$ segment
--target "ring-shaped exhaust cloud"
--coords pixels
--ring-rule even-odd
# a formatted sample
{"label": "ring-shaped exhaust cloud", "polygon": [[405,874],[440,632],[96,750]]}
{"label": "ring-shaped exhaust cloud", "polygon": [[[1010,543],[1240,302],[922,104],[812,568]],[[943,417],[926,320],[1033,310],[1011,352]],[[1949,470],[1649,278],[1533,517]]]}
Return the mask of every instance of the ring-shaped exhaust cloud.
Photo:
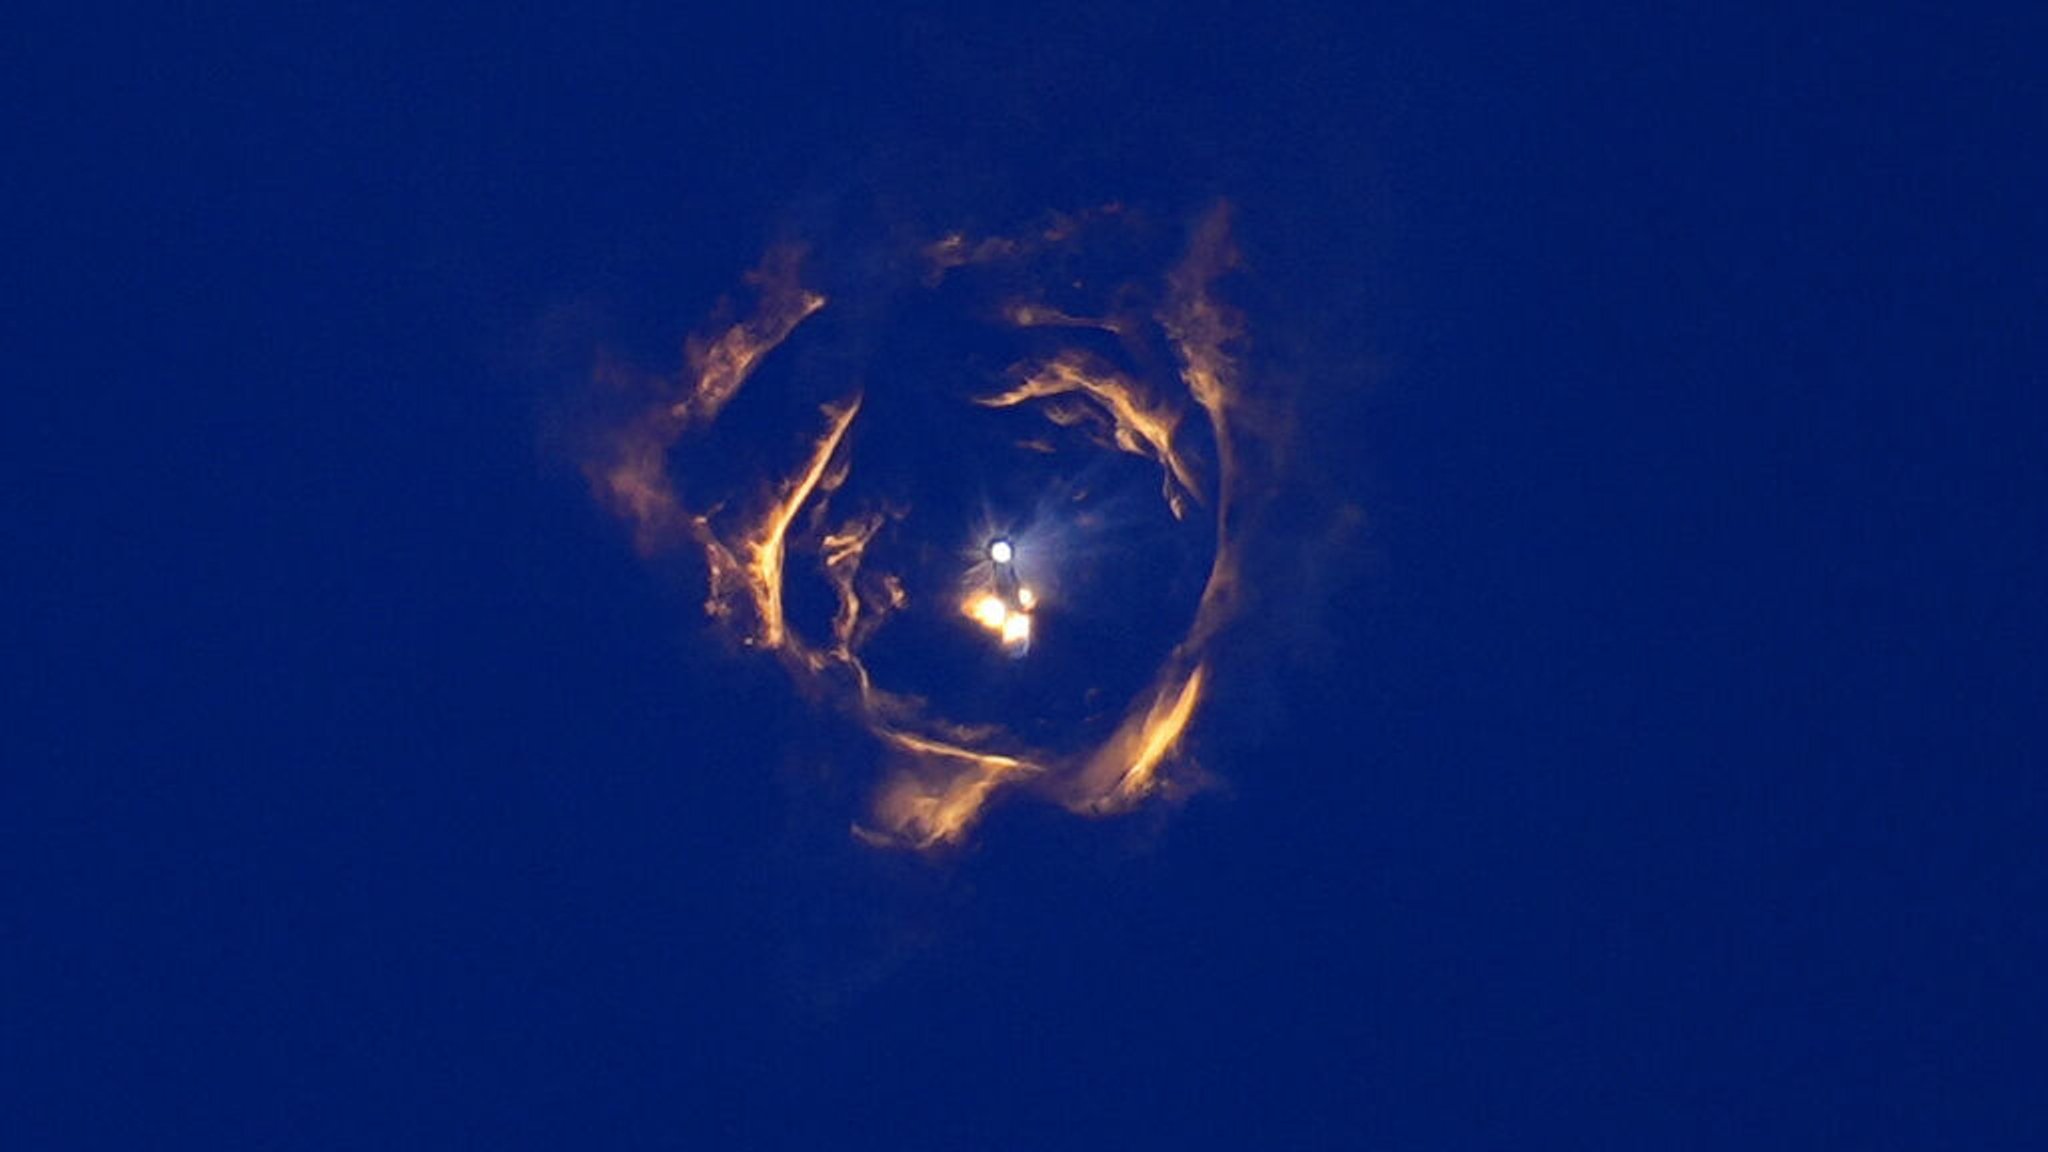
{"label": "ring-shaped exhaust cloud", "polygon": [[[1049,485],[1025,514],[993,508],[958,532],[961,546],[905,547],[916,492],[879,496],[859,490],[868,428],[889,416],[869,404],[868,383],[892,374],[892,364],[800,352],[801,334],[844,303],[857,329],[904,294],[899,286],[876,301],[840,300],[812,281],[803,247],[777,244],[746,278],[752,301],[743,315],[689,338],[681,370],[657,375],[606,362],[598,383],[623,409],[586,438],[581,462],[597,499],[630,526],[642,553],[694,550],[706,565],[708,615],[749,649],[775,657],[794,679],[798,700],[850,715],[885,754],[853,833],[869,845],[927,850],[963,842],[994,799],[1013,793],[1041,797],[1082,815],[1107,815],[1190,793],[1208,779],[1189,755],[1190,733],[1221,676],[1215,642],[1244,604],[1243,512],[1268,479],[1247,468],[1246,429],[1260,426],[1246,393],[1243,317],[1217,290],[1237,261],[1227,204],[1200,213],[1160,266],[1078,276],[1091,245],[1116,243],[1150,227],[1117,205],[1054,217],[1011,236],[951,232],[901,247],[911,295],[951,293],[971,302],[972,322],[1031,336],[1035,343],[1002,363],[958,365],[941,390],[964,410],[1008,415],[1017,449],[1047,457],[1083,448],[1150,471],[1158,520],[1190,535],[1206,552],[1189,582],[1191,604],[1148,669],[1114,701],[1092,688],[1082,718],[1053,726],[1024,703],[975,717],[952,716],[934,694],[893,682],[873,653],[892,628],[980,640],[1003,659],[1028,667],[1043,628],[1086,593],[1075,524],[1101,523],[1102,509],[1085,503],[1100,467]],[[757,387],[822,398],[763,405],[801,423],[798,452],[738,486],[726,481],[738,468],[711,446],[729,408]],[[817,612],[794,608],[799,586],[819,591]],[[912,568],[945,568],[944,585]]]}

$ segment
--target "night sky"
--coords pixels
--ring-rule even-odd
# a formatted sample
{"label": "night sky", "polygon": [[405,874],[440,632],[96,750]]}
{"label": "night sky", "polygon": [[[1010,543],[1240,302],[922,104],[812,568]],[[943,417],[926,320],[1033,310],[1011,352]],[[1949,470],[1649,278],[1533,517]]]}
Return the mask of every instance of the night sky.
{"label": "night sky", "polygon": [[[12,17],[1,75],[8,416],[0,422],[0,1148],[2036,1148],[2048,1146],[2048,689],[2043,626],[2048,22],[2037,13],[1546,10],[1199,11],[1163,4],[892,9],[757,4],[207,11],[41,5]],[[1154,220],[1167,251],[1217,201],[1232,205],[1247,374],[1291,413],[1242,613],[1187,751],[1216,782],[1182,802],[1091,820],[1019,797],[937,857],[865,846],[847,832],[873,781],[855,734],[703,619],[704,570],[687,553],[647,558],[592,496],[570,446],[604,356],[667,373],[771,245],[797,239],[855,280],[917,235],[1017,229],[1111,202]],[[996,353],[894,307],[834,321],[914,385]],[[943,424],[877,430],[927,509],[965,505]],[[1105,584],[1129,588],[1159,559],[1134,541],[1093,561]],[[1143,677],[1107,643],[1070,666],[1124,687]]]}

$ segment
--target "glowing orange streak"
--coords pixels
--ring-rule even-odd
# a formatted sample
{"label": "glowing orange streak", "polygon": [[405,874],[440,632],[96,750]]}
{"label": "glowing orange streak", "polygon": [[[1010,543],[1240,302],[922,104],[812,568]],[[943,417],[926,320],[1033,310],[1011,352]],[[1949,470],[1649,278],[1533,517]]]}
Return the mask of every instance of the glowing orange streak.
{"label": "glowing orange streak", "polygon": [[954,762],[959,766],[949,771],[942,770],[937,778],[913,771],[900,771],[887,783],[875,803],[875,815],[888,831],[885,835],[855,830],[873,844],[899,843],[922,849],[959,841],[975,823],[996,788],[1011,776],[1039,772],[1037,765],[1014,757],[985,753],[887,728],[877,730],[877,735],[892,745],[918,755]]}
{"label": "glowing orange streak", "polygon": [[1118,784],[1118,792],[1129,797],[1149,788],[1156,768],[1165,756],[1179,742],[1199,699],[1206,666],[1198,665],[1182,685],[1171,706],[1162,713],[1160,707],[1165,701],[1164,693],[1156,699],[1141,728],[1141,741],[1135,757]]}
{"label": "glowing orange streak", "polygon": [[876,846],[904,846],[919,849],[929,849],[961,840],[975,822],[1000,780],[988,773],[961,773],[930,786],[907,773],[899,773],[888,782],[874,804],[875,816],[889,831],[879,834],[855,827],[856,835]]}
{"label": "glowing orange streak", "polygon": [[743,545],[748,555],[747,571],[760,622],[757,643],[771,650],[782,646],[786,636],[782,598],[783,564],[788,527],[818,485],[862,404],[858,395],[837,410],[827,407],[828,428],[815,445],[807,465],[784,488],[782,498],[771,506],[757,529]]}
{"label": "glowing orange streak", "polygon": [[1063,327],[1096,329],[1118,335],[1124,334],[1127,329],[1123,322],[1115,318],[1094,318],[1074,316],[1056,308],[1024,302],[1013,302],[1005,308],[1004,317],[1017,327]]}
{"label": "glowing orange streak", "polygon": [[688,360],[699,381],[692,393],[672,406],[671,414],[692,422],[707,422],[716,418],[767,352],[780,344],[800,322],[824,306],[826,297],[802,288],[796,271],[802,250],[784,246],[771,252],[761,268],[749,274],[746,280],[762,287],[762,297],[755,315],[729,329],[708,346],[694,339],[687,347]]}
{"label": "glowing orange streak", "polygon": [[860,620],[861,601],[854,586],[860,563],[869,542],[881,526],[882,517],[877,514],[847,525],[840,532],[825,536],[822,548],[824,569],[837,597],[837,607],[833,621],[835,652],[842,659],[851,659],[854,636]]}
{"label": "glowing orange streak", "polygon": [[[678,529],[685,526],[709,550],[715,545],[701,516],[686,518],[667,465],[667,454],[687,428],[710,422],[732,398],[765,355],[785,340],[798,324],[825,305],[826,297],[803,289],[797,276],[801,250],[786,246],[771,251],[745,279],[762,291],[754,314],[707,343],[694,337],[687,343],[688,381],[677,398],[662,401],[613,433],[584,467],[601,501],[634,524],[637,546],[649,552],[672,541]],[[714,590],[721,579],[718,556],[710,556]]]}
{"label": "glowing orange streak", "polygon": [[1181,414],[1163,402],[1149,402],[1130,379],[1091,363],[1082,353],[1066,352],[1008,391],[976,401],[986,407],[999,408],[1078,393],[1090,397],[1106,409],[1113,425],[1115,443],[1122,450],[1154,460],[1167,471],[1166,496],[1177,518],[1184,513],[1184,501],[1199,490],[1191,468],[1172,445]]}
{"label": "glowing orange streak", "polygon": [[1122,810],[1154,791],[1158,783],[1157,771],[1185,734],[1199,703],[1207,666],[1200,664],[1184,675],[1165,677],[1149,691],[1150,702],[1141,709],[1135,703],[1118,729],[1089,756],[1064,798],[1071,809],[1099,814]]}
{"label": "glowing orange streak", "polygon": [[888,743],[906,751],[969,763],[1001,774],[1037,771],[1039,766],[1023,758],[979,751],[958,744],[917,735],[897,729],[882,727],[876,729],[876,735]]}

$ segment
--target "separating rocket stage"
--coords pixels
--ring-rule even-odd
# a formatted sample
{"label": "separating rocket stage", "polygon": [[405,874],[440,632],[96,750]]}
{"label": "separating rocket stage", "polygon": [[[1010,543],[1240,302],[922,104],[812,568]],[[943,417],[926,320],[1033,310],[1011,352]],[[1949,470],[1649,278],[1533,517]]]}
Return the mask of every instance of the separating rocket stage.
{"label": "separating rocket stage", "polygon": [[986,582],[981,590],[970,596],[964,607],[967,615],[998,636],[1005,652],[1015,658],[1029,652],[1032,627],[1031,613],[1036,603],[1036,594],[1022,580],[1016,566],[1016,549],[1010,540],[998,537],[987,546]]}

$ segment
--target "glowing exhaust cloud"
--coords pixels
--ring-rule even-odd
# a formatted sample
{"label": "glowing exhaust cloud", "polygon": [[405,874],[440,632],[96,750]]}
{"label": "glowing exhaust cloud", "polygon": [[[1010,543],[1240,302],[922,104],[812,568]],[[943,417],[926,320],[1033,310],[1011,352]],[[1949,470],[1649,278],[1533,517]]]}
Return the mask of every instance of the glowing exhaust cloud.
{"label": "glowing exhaust cloud", "polygon": [[[920,603],[913,574],[889,568],[874,555],[907,511],[849,496],[867,406],[857,387],[838,389],[803,430],[800,457],[739,497],[693,497],[683,482],[698,445],[779,347],[829,302],[804,284],[802,251],[775,248],[747,278],[755,303],[744,319],[689,341],[682,372],[654,380],[612,366],[601,375],[616,388],[637,392],[637,405],[595,437],[583,463],[596,498],[629,525],[644,553],[691,547],[703,556],[708,580],[707,613],[747,646],[777,655],[806,697],[854,717],[883,750],[886,771],[852,831],[867,844],[925,849],[962,841],[996,797],[1010,791],[1036,795],[1090,816],[1125,811],[1150,798],[1186,794],[1202,782],[1184,747],[1218,671],[1211,645],[1242,599],[1237,512],[1244,477],[1236,439],[1241,370],[1230,350],[1242,334],[1238,315],[1212,294],[1234,260],[1226,211],[1218,206],[1198,224],[1185,251],[1159,279],[1124,286],[1109,313],[1095,318],[1047,301],[1010,299],[989,313],[1037,339],[1091,338],[1136,351],[1118,361],[1116,348],[1065,346],[1023,355],[993,387],[961,397],[971,409],[1028,411],[1097,449],[1154,466],[1172,524],[1202,523],[1212,551],[1190,620],[1142,687],[1098,726],[1063,736],[1012,723],[949,720],[925,697],[877,684],[868,655],[872,641],[898,615],[934,609],[1028,667],[1037,635],[1065,607],[1057,581],[1057,546],[997,533],[978,539],[941,604]],[[1015,237],[948,234],[921,248],[927,288],[980,267],[1020,265],[1083,243],[1096,229],[1129,226],[1129,215],[1113,206],[1064,217]],[[788,604],[793,573],[829,592],[830,619],[808,631]],[[1049,441],[1032,437],[1016,443],[1033,452],[1053,451]]]}

